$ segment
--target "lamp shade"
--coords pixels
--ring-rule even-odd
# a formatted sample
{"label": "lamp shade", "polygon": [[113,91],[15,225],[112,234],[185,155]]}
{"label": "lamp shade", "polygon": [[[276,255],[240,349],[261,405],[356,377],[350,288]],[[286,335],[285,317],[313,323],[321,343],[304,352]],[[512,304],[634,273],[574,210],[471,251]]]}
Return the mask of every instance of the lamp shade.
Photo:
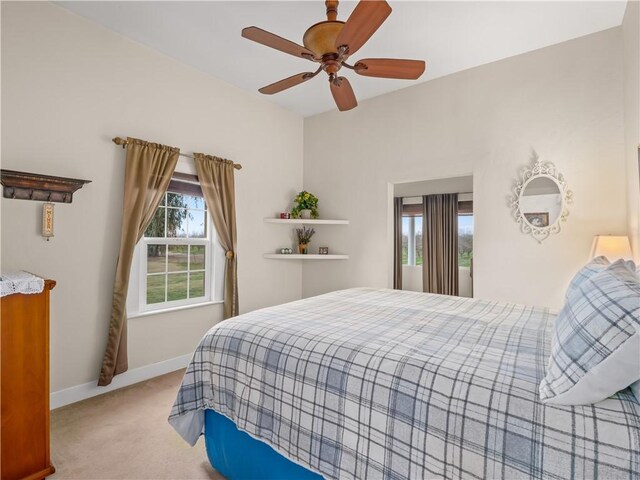
{"label": "lamp shade", "polygon": [[603,256],[607,257],[611,262],[619,259],[632,260],[632,254],[629,240],[627,236],[598,235],[595,236],[592,248],[591,257],[592,258]]}

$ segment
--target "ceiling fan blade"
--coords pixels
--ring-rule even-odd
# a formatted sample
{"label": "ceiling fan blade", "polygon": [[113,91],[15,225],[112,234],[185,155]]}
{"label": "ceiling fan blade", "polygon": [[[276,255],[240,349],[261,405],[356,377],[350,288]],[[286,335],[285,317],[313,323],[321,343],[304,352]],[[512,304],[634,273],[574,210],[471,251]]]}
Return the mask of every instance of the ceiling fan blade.
{"label": "ceiling fan blade", "polygon": [[277,93],[302,83],[314,77],[318,74],[321,69],[319,69],[315,72],[308,72],[297,74],[261,88],[258,90],[260,93],[269,95]]}
{"label": "ceiling fan blade", "polygon": [[336,39],[336,48],[343,46],[348,46],[347,55],[351,55],[361,48],[373,34],[382,24],[392,11],[391,7],[383,0],[361,0],[355,8]]}
{"label": "ceiling fan blade", "polygon": [[344,111],[352,109],[357,106],[357,101],[352,88],[346,77],[338,77],[335,81],[330,83],[331,92],[337,106],[340,111]]}
{"label": "ceiling fan blade", "polygon": [[354,66],[355,72],[363,76],[414,80],[419,78],[425,72],[426,61],[418,60],[394,59],[379,58],[375,59],[363,59],[357,62]]}
{"label": "ceiling fan blade", "polygon": [[293,42],[254,26],[247,27],[242,30],[242,37],[297,57],[305,58],[311,60],[315,60],[315,54],[304,47]]}

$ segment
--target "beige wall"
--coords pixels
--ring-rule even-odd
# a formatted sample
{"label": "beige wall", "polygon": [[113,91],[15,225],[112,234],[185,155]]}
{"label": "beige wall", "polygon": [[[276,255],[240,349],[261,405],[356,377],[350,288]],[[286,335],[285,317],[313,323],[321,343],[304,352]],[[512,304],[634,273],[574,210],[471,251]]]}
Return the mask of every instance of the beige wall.
{"label": "beige wall", "polygon": [[637,0],[628,2],[622,27],[624,42],[624,89],[625,141],[625,151],[627,167],[628,186],[627,184],[628,231],[634,251],[636,260],[640,262],[640,185],[639,172],[640,120],[640,4]]}
{"label": "beige wall", "polygon": [[[72,205],[55,205],[55,237],[48,243],[39,236],[41,203],[15,200],[2,200],[2,269],[26,269],[58,281],[52,296],[51,335],[52,391],[96,380],[106,340],[121,217],[124,152],[109,140],[114,136],[135,136],[180,147],[185,151],[200,151],[226,157],[244,165],[236,175],[240,298],[242,312],[299,298],[301,293],[301,268],[298,263],[262,260],[262,253],[281,245],[283,232],[264,224],[262,218],[284,208],[302,184],[302,118],[162,55],[49,3],[2,3],[2,168],[88,179],[93,182],[76,193]],[[130,369],[193,352],[203,333],[222,317],[220,305],[132,319],[129,330]]]}
{"label": "beige wall", "polygon": [[[352,223],[333,239],[352,257],[347,261],[328,264],[309,264],[303,266],[303,297],[353,285],[384,287],[391,285],[392,244],[391,227],[391,183],[474,174],[474,293],[476,297],[559,307],[570,277],[587,261],[594,234],[627,231],[625,162],[623,144],[623,95],[622,30],[617,28],[441,78],[360,103],[357,109],[344,113],[334,111],[305,119],[304,140],[304,186],[321,198],[322,215],[348,218]],[[543,160],[554,162],[567,179],[575,199],[561,233],[540,244],[520,232],[507,205],[507,198],[522,167],[528,164],[533,148]]]}
{"label": "beige wall", "polygon": [[[622,29],[614,29],[442,78],[365,102],[350,113],[331,112],[304,120],[295,115],[109,31],[50,3],[2,3],[2,167],[92,180],[69,205],[56,205],[56,237],[47,243],[39,237],[40,203],[1,200],[1,269],[26,269],[59,281],[52,298],[52,391],[95,380],[105,344],[119,234],[124,153],[110,142],[110,137],[130,135],[231,158],[245,166],[237,175],[240,288],[242,312],[338,288],[360,285],[389,286],[390,273],[390,200],[394,183],[473,174],[475,208],[475,296],[558,307],[570,276],[586,260],[594,233],[625,233],[628,223],[638,239],[638,192],[634,188],[634,148],[638,143],[638,52],[637,3],[628,8],[624,29],[627,69],[623,76]],[[540,245],[518,231],[505,200],[521,167],[527,164],[532,148],[544,159],[557,163],[576,198],[562,233]],[[263,224],[262,218],[285,208],[301,185],[304,153],[304,186],[320,196],[322,216],[351,219],[351,225],[319,228],[314,243],[351,256],[349,261],[300,263],[262,260],[262,253],[287,244],[287,233],[276,225]],[[135,368],[192,352],[203,332],[221,318],[221,307],[212,306],[130,320],[130,367]]]}

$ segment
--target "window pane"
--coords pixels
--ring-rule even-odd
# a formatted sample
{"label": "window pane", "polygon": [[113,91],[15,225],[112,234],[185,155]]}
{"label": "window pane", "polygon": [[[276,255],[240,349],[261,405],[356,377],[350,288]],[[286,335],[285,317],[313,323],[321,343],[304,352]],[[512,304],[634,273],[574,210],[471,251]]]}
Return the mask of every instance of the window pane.
{"label": "window pane", "polygon": [[148,275],[147,278],[147,304],[161,303],[165,301],[165,275]]}
{"label": "window pane", "polygon": [[165,208],[159,207],[150,223],[145,232],[145,236],[147,237],[164,238],[165,234]]}
{"label": "window pane", "polygon": [[410,221],[409,217],[403,217],[402,220],[402,265],[408,265],[408,243],[409,225],[409,221]]}
{"label": "window pane", "polygon": [[205,270],[205,246],[192,245],[190,248],[190,270]]}
{"label": "window pane", "polygon": [[186,208],[187,206],[185,199],[183,194],[177,193],[168,192],[166,196],[167,204],[168,207],[181,208]]}
{"label": "window pane", "polygon": [[190,238],[205,238],[206,236],[205,215],[204,211],[193,210],[189,210],[188,230],[188,234]]}
{"label": "window pane", "polygon": [[171,193],[167,193],[167,219],[167,237],[186,237],[186,215],[187,217],[186,203],[182,194]]}
{"label": "window pane", "polygon": [[187,210],[185,209],[167,208],[167,237],[186,237],[187,218]]}
{"label": "window pane", "polygon": [[190,274],[189,298],[200,297],[205,296],[205,276],[204,272],[195,272]]}
{"label": "window pane", "polygon": [[461,267],[469,267],[473,256],[473,215],[458,215],[458,265]]}
{"label": "window pane", "polygon": [[205,204],[204,199],[203,197],[188,195],[184,195],[184,200],[188,209],[199,209],[203,210],[206,208]]}
{"label": "window pane", "polygon": [[415,262],[416,265],[423,265],[423,254],[422,231],[422,216],[414,216],[415,230],[415,251],[416,255],[415,256],[416,261]]}
{"label": "window pane", "polygon": [[156,273],[165,272],[166,268],[166,245],[149,244],[147,247],[147,273]]}
{"label": "window pane", "polygon": [[408,265],[413,266],[418,265],[422,265],[422,216],[414,215],[413,216],[403,217],[403,265]]}
{"label": "window pane", "polygon": [[188,245],[168,245],[168,272],[185,271],[188,269],[188,258],[187,254],[188,250]]}
{"label": "window pane", "polygon": [[176,274],[167,274],[167,301],[181,300],[187,298],[187,273],[180,273]]}

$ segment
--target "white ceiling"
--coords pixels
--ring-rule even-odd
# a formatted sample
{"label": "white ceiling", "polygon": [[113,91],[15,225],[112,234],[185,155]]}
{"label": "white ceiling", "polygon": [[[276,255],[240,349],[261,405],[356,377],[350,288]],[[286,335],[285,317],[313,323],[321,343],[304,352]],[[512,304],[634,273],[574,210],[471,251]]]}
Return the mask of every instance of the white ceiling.
{"label": "white ceiling", "polygon": [[[315,69],[316,65],[244,39],[239,35],[243,27],[255,25],[301,44],[304,31],[312,24],[326,19],[323,0],[306,1],[126,2],[96,1],[56,2],[63,7],[132,39],[258,96],[258,88],[294,74]],[[388,1],[394,11],[371,39],[351,60],[369,57],[386,57],[426,59],[428,68],[418,83],[620,25],[624,14],[626,1],[565,1],[529,2],[507,1],[492,2],[478,1]],[[326,79],[323,74],[310,81],[281,93],[265,97],[287,109],[308,116],[335,108]],[[413,85],[417,82],[362,77],[346,70],[359,101]],[[356,2],[340,2],[338,19],[346,21]]]}

